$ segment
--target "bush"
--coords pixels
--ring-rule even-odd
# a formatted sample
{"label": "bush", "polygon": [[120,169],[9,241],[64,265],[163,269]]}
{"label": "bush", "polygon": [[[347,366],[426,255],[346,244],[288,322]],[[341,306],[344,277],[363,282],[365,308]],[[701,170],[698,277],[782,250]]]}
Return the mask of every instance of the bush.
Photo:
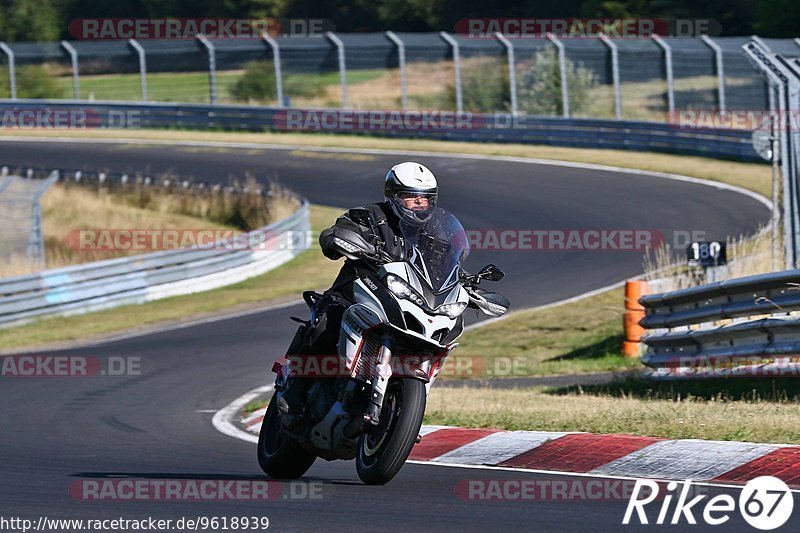
{"label": "bush", "polygon": [[[56,76],[48,66],[44,65],[22,65],[15,69],[17,96],[19,98],[44,99],[58,99],[64,97],[64,89],[59,84]],[[10,83],[8,73],[7,64],[0,70],[0,94],[3,97],[10,97]]]}
{"label": "bush", "polygon": [[242,102],[255,101],[262,102],[272,100],[276,98],[276,81],[273,62],[255,61],[246,64],[244,72],[229,89],[230,95],[233,100]]}
{"label": "bush", "polygon": [[[562,100],[560,66],[557,52],[551,48],[537,52],[534,57],[533,62],[520,72],[518,83],[518,103],[520,111],[538,115],[558,115],[562,113]],[[599,84],[595,73],[584,67],[582,63],[575,64],[567,59],[566,66],[569,96],[570,114],[579,114],[587,111],[590,103],[590,91]]]}
{"label": "bush", "polygon": [[[276,81],[273,62],[255,61],[246,64],[244,72],[229,89],[229,94],[233,100],[243,102],[267,102],[277,97]],[[319,75],[305,74],[283,74],[283,94],[292,97],[315,97],[323,94],[327,84]]]}
{"label": "bush", "polygon": [[[508,71],[504,62],[501,66],[497,61],[485,58],[475,58],[462,62],[461,74],[462,88],[462,101],[464,110],[474,112],[492,112],[509,109],[510,97]],[[440,104],[441,109],[450,108],[454,109],[456,100],[454,84],[447,84],[447,90]]]}

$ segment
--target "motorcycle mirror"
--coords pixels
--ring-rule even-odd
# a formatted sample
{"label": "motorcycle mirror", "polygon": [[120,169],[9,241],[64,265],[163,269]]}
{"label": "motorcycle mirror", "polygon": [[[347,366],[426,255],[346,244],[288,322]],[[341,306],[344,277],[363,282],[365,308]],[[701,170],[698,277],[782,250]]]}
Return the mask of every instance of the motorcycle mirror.
{"label": "motorcycle mirror", "polygon": [[479,278],[491,281],[499,281],[503,279],[505,274],[500,268],[493,264],[489,264],[484,267],[478,274]]}

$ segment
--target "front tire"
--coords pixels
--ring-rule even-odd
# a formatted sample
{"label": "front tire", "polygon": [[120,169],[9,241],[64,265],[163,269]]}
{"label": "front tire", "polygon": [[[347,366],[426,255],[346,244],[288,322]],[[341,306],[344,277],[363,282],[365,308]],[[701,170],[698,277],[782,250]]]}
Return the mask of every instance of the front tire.
{"label": "front tire", "polygon": [[314,463],[316,456],[302,448],[299,444],[282,433],[280,417],[277,408],[277,393],[275,393],[270,401],[264,417],[259,435],[258,446],[258,459],[260,467],[269,476],[276,479],[295,479],[301,477]]}
{"label": "front tire", "polygon": [[420,430],[426,406],[426,388],[423,382],[413,379],[399,379],[389,383],[384,399],[384,404],[380,416],[380,423],[374,432],[362,435],[359,440],[356,462],[358,476],[366,485],[383,485],[392,479],[403,466],[413,447]]}

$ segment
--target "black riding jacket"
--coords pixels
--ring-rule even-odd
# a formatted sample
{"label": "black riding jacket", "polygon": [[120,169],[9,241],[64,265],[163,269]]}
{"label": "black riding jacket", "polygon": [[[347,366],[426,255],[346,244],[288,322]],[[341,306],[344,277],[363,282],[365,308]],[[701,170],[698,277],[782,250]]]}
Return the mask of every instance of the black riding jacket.
{"label": "black riding jacket", "polygon": [[[339,217],[333,226],[325,230],[320,234],[319,241],[323,254],[329,259],[336,260],[343,256],[333,242],[333,230],[337,227],[350,230],[360,234],[368,242],[374,244],[383,243],[383,250],[391,256],[399,260],[405,259],[405,244],[400,232],[397,218],[387,202],[381,202],[351,209]],[[353,282],[369,269],[364,260],[353,260],[348,258],[330,289],[325,293],[337,293],[351,302],[353,301]]]}

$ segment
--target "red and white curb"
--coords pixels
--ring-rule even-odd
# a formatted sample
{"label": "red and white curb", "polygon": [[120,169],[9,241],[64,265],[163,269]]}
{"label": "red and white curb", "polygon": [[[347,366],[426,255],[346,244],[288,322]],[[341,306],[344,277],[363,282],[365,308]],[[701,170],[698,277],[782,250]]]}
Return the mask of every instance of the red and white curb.
{"label": "red and white curb", "polygon": [[[688,480],[738,486],[760,476],[772,476],[782,480],[793,489],[800,489],[800,446],[729,441],[679,440],[627,435],[606,435],[578,432],[516,431],[492,429],[473,429],[443,426],[422,426],[422,441],[415,446],[409,458],[409,462],[473,468],[489,468],[616,478],[646,478],[660,480]],[[251,391],[215,415],[215,426],[226,434],[252,442],[257,442],[257,437],[266,409],[262,408],[242,418],[241,408],[256,397],[272,389],[270,385]],[[223,431],[216,422],[223,410],[232,431]],[[229,421],[239,417],[240,429]]]}

